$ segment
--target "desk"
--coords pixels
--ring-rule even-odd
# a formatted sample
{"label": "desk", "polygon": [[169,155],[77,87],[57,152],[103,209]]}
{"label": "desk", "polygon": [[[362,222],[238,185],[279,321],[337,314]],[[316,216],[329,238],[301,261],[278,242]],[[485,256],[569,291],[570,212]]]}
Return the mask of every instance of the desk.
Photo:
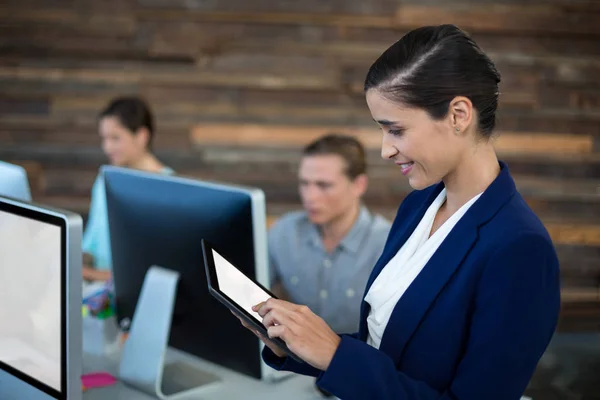
{"label": "desk", "polygon": [[[217,388],[206,392],[199,400],[234,400],[239,399],[250,400],[254,399],[267,400],[325,400],[315,387],[315,379],[294,374],[290,374],[282,380],[274,382],[258,380],[172,348],[168,349],[165,362],[183,361],[204,371],[216,374],[223,379]],[[115,317],[105,320],[97,320],[85,317],[82,324],[84,354],[83,355],[83,373],[106,371],[117,377],[121,350],[115,342],[118,332]],[[102,400],[106,399],[117,400],[150,400],[155,398],[121,382],[108,387],[88,389],[83,394],[83,400]],[[83,290],[96,290],[99,289],[89,286]],[[113,342],[115,345],[106,345]]]}
{"label": "desk", "polygon": [[[215,390],[208,391],[198,400],[234,400],[239,399],[250,400],[254,399],[267,400],[325,400],[315,387],[315,379],[290,373],[284,379],[274,382],[258,380],[172,348],[168,348],[165,362],[183,361],[204,371],[216,374],[224,380]],[[106,320],[96,320],[85,318],[82,325],[83,339],[83,374],[88,373],[106,371],[117,377],[121,350],[114,340],[118,335],[115,317],[113,317]],[[109,387],[88,389],[83,394],[83,400],[146,400],[157,399],[121,382],[115,384]],[[105,343],[114,343],[109,346]]]}
{"label": "desk", "polygon": [[[315,388],[313,378],[297,375],[293,375],[277,382],[263,382],[221,367],[170,348],[167,354],[167,361],[183,360],[208,371],[216,373],[224,378],[224,385],[203,396],[198,400],[234,400],[239,399],[250,400],[254,399],[261,400],[320,400],[324,399]],[[117,384],[103,388],[89,389],[83,393],[83,400],[149,400],[156,399],[132,388],[118,381]],[[83,373],[105,371],[117,376],[119,357],[118,353],[104,357],[85,353],[83,359]]]}
{"label": "desk", "polygon": [[[542,359],[526,393],[534,399],[565,399],[569,398],[600,399],[600,384],[597,375],[600,368],[600,334],[563,334],[557,333],[548,350]],[[171,348],[166,356],[169,361],[181,359],[223,376],[227,384],[220,390],[203,396],[200,400],[234,400],[238,399],[251,400],[255,399],[266,400],[325,400],[315,388],[313,378],[295,375],[275,383],[262,382],[177,351]],[[149,400],[156,399],[118,382],[114,385],[106,388],[91,389],[83,393],[83,400]],[[119,359],[119,354],[116,352],[112,355],[102,357],[84,353],[83,363],[84,373],[106,371],[117,376]],[[598,397],[585,397],[595,393]]]}

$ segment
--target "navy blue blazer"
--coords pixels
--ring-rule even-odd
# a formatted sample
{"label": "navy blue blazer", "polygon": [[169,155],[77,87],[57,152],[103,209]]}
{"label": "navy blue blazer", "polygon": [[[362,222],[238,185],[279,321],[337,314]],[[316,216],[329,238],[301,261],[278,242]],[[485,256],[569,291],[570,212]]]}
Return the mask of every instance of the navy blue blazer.
{"label": "navy blue blazer", "polygon": [[[501,173],[455,226],[395,306],[378,350],[367,344],[369,304],[362,301],[360,332],[350,335],[341,335],[341,342],[327,370],[323,371],[287,358],[278,358],[267,347],[263,354],[265,361],[274,368],[317,377],[317,385],[342,399],[449,400],[517,400],[523,394],[540,358],[547,347],[556,327],[560,306],[559,264],[552,242],[545,228],[518,192],[506,165],[500,161]],[[365,295],[376,277],[409,237],[428,208],[443,188],[441,183],[407,196],[399,208],[384,249],[367,283]]]}

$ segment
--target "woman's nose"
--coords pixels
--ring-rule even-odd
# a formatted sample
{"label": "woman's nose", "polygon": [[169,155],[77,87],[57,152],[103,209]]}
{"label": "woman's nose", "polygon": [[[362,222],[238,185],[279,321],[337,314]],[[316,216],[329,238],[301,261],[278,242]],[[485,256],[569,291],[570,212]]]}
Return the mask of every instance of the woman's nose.
{"label": "woman's nose", "polygon": [[384,134],[384,137],[382,141],[381,153],[381,157],[386,160],[391,158],[395,156],[398,152],[398,151],[394,146],[387,142],[387,141]]}

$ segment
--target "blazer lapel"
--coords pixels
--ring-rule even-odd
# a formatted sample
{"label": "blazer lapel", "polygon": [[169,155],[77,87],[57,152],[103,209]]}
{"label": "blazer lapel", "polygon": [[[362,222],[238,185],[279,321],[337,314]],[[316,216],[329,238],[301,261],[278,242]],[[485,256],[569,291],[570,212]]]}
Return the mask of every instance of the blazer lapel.
{"label": "blazer lapel", "polygon": [[[391,356],[395,360],[400,360],[407,344],[427,312],[435,300],[462,263],[464,259],[476,242],[478,237],[478,228],[493,217],[500,209],[516,192],[516,187],[506,165],[500,161],[501,171],[496,179],[458,222],[422,270],[397,303],[391,315],[380,345],[380,349]],[[364,320],[364,337],[367,337],[366,313],[362,316]],[[421,213],[416,223],[421,219]]]}
{"label": "blazer lapel", "polygon": [[395,360],[399,360],[406,345],[412,335],[415,331],[429,308],[458,267],[477,239],[477,227],[470,218],[464,215],[440,246],[417,277],[402,296],[394,308],[382,338],[380,349],[391,356]]}
{"label": "blazer lapel", "polygon": [[406,221],[395,221],[399,226],[396,231],[389,239],[380,257],[374,267],[367,282],[361,306],[359,333],[359,338],[366,341],[367,329],[366,319],[370,310],[370,305],[364,299],[371,286],[379,274],[388,263],[392,259],[414,231],[427,210],[431,204],[440,193],[444,187],[442,183],[439,183],[417,211],[412,214],[410,219]]}

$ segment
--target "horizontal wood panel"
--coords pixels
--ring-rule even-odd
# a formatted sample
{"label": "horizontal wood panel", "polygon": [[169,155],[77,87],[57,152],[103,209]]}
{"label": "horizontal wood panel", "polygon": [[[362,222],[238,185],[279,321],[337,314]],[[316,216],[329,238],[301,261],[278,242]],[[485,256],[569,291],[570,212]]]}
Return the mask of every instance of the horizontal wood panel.
{"label": "horizontal wood panel", "polygon": [[177,66],[133,70],[120,68],[110,69],[74,68],[45,68],[23,67],[0,66],[0,78],[13,79],[40,79],[52,81],[67,80],[85,83],[106,83],[111,82],[117,84],[138,84],[145,81],[167,84],[186,84],[232,86],[278,89],[278,88],[324,90],[336,88],[335,74],[310,75],[281,75],[265,73],[246,74],[242,73],[238,74],[202,71],[181,66]]}
{"label": "horizontal wood panel", "polygon": [[567,180],[572,179],[578,180],[589,179],[600,181],[600,155],[595,152],[589,155],[583,154],[555,154],[551,155],[545,154],[503,154],[501,159],[509,164],[511,172],[518,175],[527,176],[554,177]]}
{"label": "horizontal wood panel", "polygon": [[600,306],[600,289],[564,289],[561,293],[563,303],[570,303],[585,302],[594,303],[598,302],[598,306]]}
{"label": "horizontal wood panel", "polygon": [[[593,333],[600,332],[600,324],[598,321],[600,318],[600,313],[593,309],[586,312],[573,315],[564,315],[560,316],[556,332],[561,333]],[[542,392],[532,392],[535,393],[549,393],[546,391]],[[555,391],[551,391],[552,394]]]}
{"label": "horizontal wood panel", "polygon": [[50,108],[49,100],[47,98],[39,97],[26,97],[4,96],[0,95],[0,116],[5,115],[48,115]]}
{"label": "horizontal wood panel", "polygon": [[516,5],[493,4],[487,5],[480,5],[455,3],[446,7],[434,6],[400,6],[397,12],[396,22],[401,26],[413,28],[421,26],[439,24],[449,20],[468,31],[512,32],[538,34],[552,34],[573,35],[577,34],[600,35],[600,27],[597,23],[600,14],[597,9],[566,9],[545,4],[527,5],[522,4]]}
{"label": "horizontal wood panel", "polygon": [[577,244],[595,246],[600,246],[600,226],[588,225],[578,225],[580,226],[562,223],[553,224],[549,222],[546,226],[554,242],[561,244]]}
{"label": "horizontal wood panel", "polygon": [[404,5],[398,6],[395,17],[374,15],[358,15],[337,13],[329,15],[305,12],[276,12],[213,11],[209,12],[168,8],[138,10],[136,14],[139,19],[216,22],[237,22],[271,24],[291,24],[324,25],[343,27],[372,27],[405,29],[425,25],[439,24],[450,20],[470,31],[515,32],[525,32],[533,34],[549,33],[598,35],[600,32],[594,18],[596,14],[594,9],[569,9],[540,5],[523,5],[501,6],[495,5],[477,6],[467,3],[455,3],[448,7]]}
{"label": "horizontal wood panel", "polygon": [[600,257],[600,246],[564,245],[556,244],[557,252],[560,263],[561,272],[563,283],[563,287],[577,286],[582,287],[600,287],[600,263],[597,262]]}
{"label": "horizontal wood panel", "polygon": [[160,9],[141,9],[136,11],[136,17],[142,21],[148,20],[157,21],[186,21],[205,22],[261,24],[270,24],[283,25],[287,24],[298,25],[322,25],[340,27],[394,27],[393,15],[366,15],[336,14],[332,15],[312,13],[290,12],[264,12],[260,13],[250,12],[223,11],[205,12],[198,12],[191,10],[182,10],[170,8],[162,8]]}
{"label": "horizontal wood panel", "polygon": [[600,135],[600,114],[593,112],[588,113],[580,111],[566,110],[563,108],[552,108],[546,107],[538,110],[523,112],[504,112],[500,111],[497,115],[497,121],[500,129],[508,131],[520,131],[558,133],[585,134]]}
{"label": "horizontal wood panel", "polygon": [[[165,118],[157,118],[158,132],[165,131],[168,137],[173,132],[187,135],[200,146],[213,145],[218,146],[233,145],[237,142],[247,145],[258,145],[266,147],[280,147],[284,145],[298,150],[317,136],[329,132],[345,132],[358,135],[366,147],[374,151],[379,151],[381,132],[372,121],[357,121],[351,124],[341,125],[317,125],[306,120],[303,124],[285,125],[264,121],[259,123],[247,122],[227,123],[223,121],[219,123],[209,121],[200,123],[202,116],[186,118],[186,113],[194,113],[194,106],[181,103],[158,105],[155,109],[157,115]],[[595,162],[594,154],[598,153],[596,140],[600,137],[600,132],[596,132],[592,122],[582,125],[583,120],[573,120],[572,132],[539,132],[502,129],[498,132],[499,138],[496,142],[498,149],[506,153],[524,150],[538,161],[543,161],[545,155],[575,162]],[[72,131],[76,128],[82,130],[95,131],[96,118],[99,110],[107,104],[109,97],[100,99],[82,100],[78,103],[75,98],[58,99],[51,103],[51,115],[22,115],[18,114],[0,115],[0,131],[13,132],[40,131],[62,133]],[[536,120],[545,128],[545,119],[543,114],[536,118],[533,114],[506,118],[512,128],[536,127]],[[199,106],[197,112],[212,108],[216,110],[219,106],[206,100],[206,108]],[[515,124],[522,118],[526,124]],[[565,152],[558,152],[557,149],[564,146]],[[263,143],[257,140],[262,138],[269,139]],[[34,102],[31,111],[37,113]],[[73,141],[78,138],[74,134]],[[560,119],[555,123],[560,124]]]}
{"label": "horizontal wood panel", "polygon": [[593,88],[588,83],[587,87],[577,87],[542,85],[540,89],[540,106],[547,107],[564,107],[576,109],[589,110],[600,109],[600,86]]}
{"label": "horizontal wood panel", "polygon": [[0,19],[10,21],[12,26],[26,24],[36,24],[49,25],[59,30],[71,30],[75,28],[88,33],[114,35],[119,34],[123,35],[132,34],[136,28],[136,17],[132,14],[115,12],[109,8],[92,10],[87,11],[67,6],[59,8],[49,8],[40,4],[40,7],[35,7],[29,8],[20,6],[16,7],[7,7],[4,5],[0,5]]}
{"label": "horizontal wood panel", "polygon": [[[341,132],[355,136],[363,143],[366,148],[377,149],[381,148],[381,134],[377,134],[375,129],[362,129],[343,127],[301,127],[252,125],[198,124],[192,131],[192,141],[200,146],[207,145],[225,145],[275,147],[287,146],[298,147],[306,145],[320,136],[329,132]],[[535,133],[537,134],[501,132],[495,143],[496,149],[501,152],[512,153],[554,153],[563,154],[568,153],[579,154],[592,152],[594,143],[592,135],[548,134]]]}
{"label": "horizontal wood panel", "polygon": [[362,14],[385,14],[394,12],[396,5],[396,1],[386,0],[374,0],[367,2],[356,2],[341,0],[334,0],[324,1],[318,0],[288,1],[254,0],[251,2],[234,3],[229,1],[215,1],[209,2],[202,0],[140,0],[139,4],[143,7],[150,9],[155,8],[169,8],[186,10],[205,13],[217,11],[228,12],[234,11],[239,12],[241,11],[254,13],[277,12],[288,12],[295,13],[308,12],[316,14],[336,14],[341,13]]}
{"label": "horizontal wood panel", "polygon": [[600,303],[596,298],[596,294],[587,290],[573,289],[573,294],[566,293],[566,299],[563,301],[558,326],[556,331],[560,333],[567,332],[600,332]]}

